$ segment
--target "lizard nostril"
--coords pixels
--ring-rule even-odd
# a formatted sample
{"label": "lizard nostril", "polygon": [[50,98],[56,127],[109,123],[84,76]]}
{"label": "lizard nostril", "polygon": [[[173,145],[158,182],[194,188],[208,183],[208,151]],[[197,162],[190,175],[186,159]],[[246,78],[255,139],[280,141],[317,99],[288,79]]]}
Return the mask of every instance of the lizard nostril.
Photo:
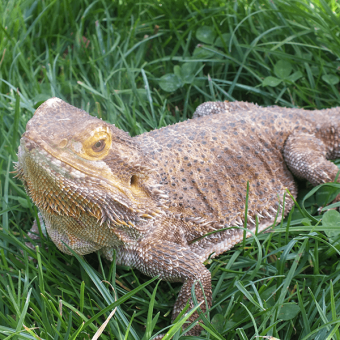
{"label": "lizard nostril", "polygon": [[68,142],[68,140],[67,139],[63,139],[59,144],[59,147],[62,148],[66,147],[66,146]]}

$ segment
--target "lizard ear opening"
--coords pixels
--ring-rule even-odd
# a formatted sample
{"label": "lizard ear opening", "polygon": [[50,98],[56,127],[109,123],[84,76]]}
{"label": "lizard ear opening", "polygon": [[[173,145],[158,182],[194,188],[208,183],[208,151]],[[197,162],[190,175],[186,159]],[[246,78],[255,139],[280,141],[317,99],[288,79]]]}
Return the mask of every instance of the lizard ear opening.
{"label": "lizard ear opening", "polygon": [[130,179],[130,189],[133,194],[133,195],[138,196],[144,196],[145,194],[145,193],[142,187],[141,188],[140,177],[139,179],[137,175],[132,175]]}
{"label": "lizard ear opening", "polygon": [[132,175],[131,179],[130,180],[130,186],[134,186],[138,184],[137,183],[138,180],[136,175]]}

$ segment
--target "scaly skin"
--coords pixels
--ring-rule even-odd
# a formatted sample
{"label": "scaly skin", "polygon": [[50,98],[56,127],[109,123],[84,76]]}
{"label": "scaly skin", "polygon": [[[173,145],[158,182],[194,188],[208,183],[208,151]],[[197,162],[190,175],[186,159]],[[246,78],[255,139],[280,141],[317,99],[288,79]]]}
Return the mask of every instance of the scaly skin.
{"label": "scaly skin", "polygon": [[[194,283],[198,303],[205,299],[197,280],[202,282],[208,306],[211,305],[211,275],[202,263],[210,256],[214,257],[231,248],[243,238],[243,229],[218,230],[234,226],[243,227],[247,181],[250,185],[247,228],[254,233],[256,216],[260,231],[272,225],[286,189],[296,198],[297,190],[292,174],[308,180],[314,185],[334,180],[338,168],[326,159],[339,158],[339,108],[317,111],[271,107],[265,108],[242,102],[208,102],[198,107],[193,119],[131,138],[127,133],[68,104],[57,98],[52,98],[40,106],[28,123],[19,148],[17,171],[25,186],[27,192],[39,209],[50,237],[61,251],[69,254],[68,246],[80,255],[98,251],[111,260],[115,249],[118,263],[131,266],[150,276],[160,275],[163,280],[184,282],[174,307],[173,318],[177,316],[191,298],[191,288]],[[294,202],[286,196],[285,215],[291,208]],[[191,330],[190,335],[198,335],[201,329],[197,326]],[[197,313],[191,317],[190,322],[197,317]],[[207,310],[204,302],[200,309]],[[277,222],[282,218],[279,212]]]}

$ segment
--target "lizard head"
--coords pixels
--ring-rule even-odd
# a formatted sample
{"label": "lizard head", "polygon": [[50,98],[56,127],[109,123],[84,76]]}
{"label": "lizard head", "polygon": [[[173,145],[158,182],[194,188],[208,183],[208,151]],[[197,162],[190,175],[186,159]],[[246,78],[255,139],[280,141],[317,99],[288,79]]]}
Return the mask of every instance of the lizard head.
{"label": "lizard head", "polygon": [[27,192],[39,209],[48,213],[78,218],[83,214],[88,214],[97,219],[99,223],[110,223],[114,225],[128,225],[133,226],[142,219],[149,219],[158,213],[158,207],[162,203],[160,197],[156,197],[162,193],[157,189],[150,169],[139,147],[127,133],[57,98],[51,98],[41,105],[27,125],[26,130],[21,139],[18,155],[17,173],[24,183]]}

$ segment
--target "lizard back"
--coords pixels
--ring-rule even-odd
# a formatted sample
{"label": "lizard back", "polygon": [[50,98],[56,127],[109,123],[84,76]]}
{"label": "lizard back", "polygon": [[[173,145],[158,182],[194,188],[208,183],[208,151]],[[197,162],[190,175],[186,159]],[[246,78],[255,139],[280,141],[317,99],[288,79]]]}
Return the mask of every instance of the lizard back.
{"label": "lizard back", "polygon": [[[236,102],[225,103],[221,113],[207,115],[149,132],[135,137],[146,157],[157,171],[156,178],[169,196],[169,210],[177,219],[172,228],[183,228],[186,240],[203,261],[212,253],[217,255],[227,250],[243,238],[243,230],[239,229],[217,232],[217,230],[234,226],[243,227],[247,189],[247,182],[249,182],[248,214],[248,229],[255,231],[255,221],[257,216],[260,231],[274,223],[275,217],[277,222],[281,221],[283,196],[287,190],[296,198],[297,190],[292,174],[287,168],[283,155],[283,147],[286,139],[293,131],[316,132],[325,124],[330,125],[333,120],[337,118],[337,110],[311,111],[275,107],[263,108],[253,104]],[[291,209],[293,202],[286,193],[284,216]],[[211,232],[215,233],[194,242],[195,240]]]}

